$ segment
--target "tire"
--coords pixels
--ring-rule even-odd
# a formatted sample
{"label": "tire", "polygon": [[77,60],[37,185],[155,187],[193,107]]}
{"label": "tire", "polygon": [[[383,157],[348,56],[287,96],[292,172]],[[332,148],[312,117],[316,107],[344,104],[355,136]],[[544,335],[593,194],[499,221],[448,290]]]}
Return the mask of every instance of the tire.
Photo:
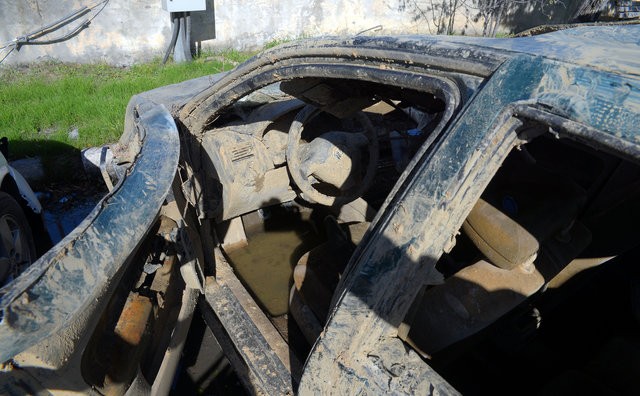
{"label": "tire", "polygon": [[36,253],[32,232],[25,214],[20,206],[12,196],[0,191],[0,287],[9,283],[18,276],[35,261]]}

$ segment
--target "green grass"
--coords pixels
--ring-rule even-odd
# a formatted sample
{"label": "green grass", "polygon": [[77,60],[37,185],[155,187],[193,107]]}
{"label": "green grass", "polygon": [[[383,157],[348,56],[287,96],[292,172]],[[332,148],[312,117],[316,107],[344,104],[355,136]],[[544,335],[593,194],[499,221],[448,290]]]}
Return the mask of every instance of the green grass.
{"label": "green grass", "polygon": [[268,42],[264,45],[264,49],[268,49],[273,48],[279,45],[290,42],[295,40],[296,39],[288,38],[283,38],[279,39],[275,39]]}
{"label": "green grass", "polygon": [[[117,141],[123,131],[125,108],[132,95],[158,87],[230,69],[249,58],[252,54],[234,51],[203,55],[191,63],[163,65],[158,61],[125,68],[109,66],[104,64],[80,65],[53,63],[45,63],[19,68],[0,68],[0,135],[9,137],[10,143],[11,160],[29,156],[52,156],[73,152],[86,147],[97,146]],[[69,139],[69,132],[78,129],[79,138]]]}

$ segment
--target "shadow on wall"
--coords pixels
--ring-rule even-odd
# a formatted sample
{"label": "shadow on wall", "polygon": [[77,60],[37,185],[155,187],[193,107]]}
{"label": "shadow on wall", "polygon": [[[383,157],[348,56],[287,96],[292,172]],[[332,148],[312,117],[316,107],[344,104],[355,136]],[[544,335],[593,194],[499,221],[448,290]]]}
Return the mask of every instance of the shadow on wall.
{"label": "shadow on wall", "polygon": [[427,2],[421,1],[398,0],[397,11],[409,13],[414,22],[425,22],[426,30],[429,34],[480,34],[484,36],[494,36],[499,32],[517,33],[540,25],[561,24],[579,22],[591,22],[599,19],[602,13],[610,13],[611,4],[610,0],[582,0],[578,1],[564,0],[525,0],[521,1],[499,0],[439,0]]}
{"label": "shadow on wall", "polygon": [[601,0],[573,1],[565,0],[551,1],[544,0],[540,1],[522,2],[515,2],[510,6],[512,10],[505,15],[500,24],[502,28],[507,30],[512,33],[518,33],[528,29],[543,25],[552,25],[579,22],[591,22],[597,20],[600,15],[600,10],[603,9],[603,3],[609,3]]}

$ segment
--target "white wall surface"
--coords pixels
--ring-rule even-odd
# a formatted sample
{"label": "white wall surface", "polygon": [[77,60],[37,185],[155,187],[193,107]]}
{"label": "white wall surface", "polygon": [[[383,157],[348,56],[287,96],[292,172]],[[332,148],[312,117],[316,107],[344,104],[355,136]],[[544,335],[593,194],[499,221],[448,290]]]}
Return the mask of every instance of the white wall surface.
{"label": "white wall surface", "polygon": [[[439,1],[425,0],[207,0],[209,10],[192,14],[192,38],[203,48],[234,48],[242,50],[258,49],[270,41],[322,35],[351,35],[378,25],[383,27],[374,34],[436,34],[437,11],[429,7]],[[170,14],[161,8],[161,0],[110,0],[105,8],[92,22],[88,29],[66,42],[43,46],[25,46],[19,51],[14,51],[3,64],[20,64],[49,59],[67,62],[93,63],[102,62],[118,65],[126,65],[160,56],[164,53],[171,34]],[[0,43],[4,43],[55,21],[82,7],[95,4],[98,0],[0,0]],[[476,35],[482,32],[482,23],[472,21],[475,10],[462,6],[456,13],[455,30],[459,33]],[[464,3],[473,4],[473,0],[468,0]],[[59,36],[58,32],[48,37]]]}

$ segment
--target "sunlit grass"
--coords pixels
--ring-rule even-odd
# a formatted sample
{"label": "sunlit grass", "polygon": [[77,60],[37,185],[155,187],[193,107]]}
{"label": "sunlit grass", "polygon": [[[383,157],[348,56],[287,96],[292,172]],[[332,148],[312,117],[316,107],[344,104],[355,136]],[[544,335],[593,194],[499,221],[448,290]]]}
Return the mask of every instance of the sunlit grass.
{"label": "sunlit grass", "polygon": [[[131,96],[154,88],[230,69],[253,54],[234,51],[225,52],[204,55],[190,63],[162,65],[160,61],[156,61],[124,68],[102,64],[84,65],[53,63],[42,63],[26,67],[14,68],[4,67],[0,69],[0,135],[9,137],[12,159],[40,155],[55,155],[88,147],[97,146],[116,141],[123,132],[125,108]],[[77,129],[77,138],[70,137],[70,132]]]}

